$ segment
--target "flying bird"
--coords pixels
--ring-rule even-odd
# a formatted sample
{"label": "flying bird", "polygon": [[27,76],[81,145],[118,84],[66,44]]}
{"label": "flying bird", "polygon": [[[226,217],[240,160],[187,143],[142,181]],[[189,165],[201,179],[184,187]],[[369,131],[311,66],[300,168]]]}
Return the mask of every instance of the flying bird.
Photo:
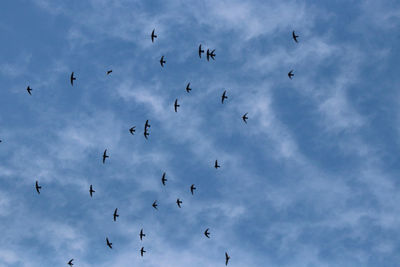
{"label": "flying bird", "polygon": [[245,113],[242,117],[242,119],[247,125],[247,118],[248,120],[247,114],[249,113]]}
{"label": "flying bird", "polygon": [[106,237],[107,246],[111,249],[112,249],[112,243],[110,243],[108,237]]}
{"label": "flying bird", "polygon": [[144,247],[142,247],[140,251],[142,258],[143,256],[143,255],[146,251],[145,252]]}
{"label": "flying bird", "polygon": [[226,90],[225,90],[222,95],[221,99],[221,103],[223,104],[225,99],[229,98],[226,96]]}
{"label": "flying bird", "polygon": [[92,196],[92,195],[95,191],[95,189],[94,191],[92,185],[90,185],[90,190],[89,191],[91,198]]}
{"label": "flying bird", "polygon": [[157,211],[157,205],[158,207],[157,202],[157,200],[155,200],[152,205],[154,209],[155,208]]}
{"label": "flying bird", "polygon": [[176,99],[174,104],[174,108],[175,112],[177,112],[177,108],[181,106],[178,104],[178,99]]}
{"label": "flying bird", "polygon": [[111,71],[113,70],[109,70],[105,73],[108,75],[113,72]]}
{"label": "flying bird", "polygon": [[196,190],[196,188],[193,183],[190,188],[191,194],[193,195],[194,194],[194,190]]}
{"label": "flying bird", "polygon": [[116,221],[116,218],[120,216],[117,214],[118,208],[116,208],[114,212],[113,217],[114,221]]}
{"label": "flying bird", "polygon": [[149,127],[150,129],[150,123],[149,125],[148,120],[146,120],[144,128],[144,135],[147,140],[148,138],[146,137],[150,135],[149,134],[147,130],[148,130]]}
{"label": "flying bird", "polygon": [[106,148],[103,154],[103,165],[105,163],[105,159],[109,157],[106,153],[107,153],[107,149]]}
{"label": "flying bird", "polygon": [[225,257],[226,259],[225,264],[227,265],[230,258],[230,257],[227,253],[226,251],[225,253]]}
{"label": "flying bird", "polygon": [[292,36],[295,42],[298,43],[298,40],[297,39],[299,36],[295,34],[295,31],[293,31],[292,34]]}
{"label": "flying bird", "polygon": [[192,90],[190,87],[190,83],[188,83],[186,87],[187,94],[188,93]]}
{"label": "flying bird", "polygon": [[157,38],[157,35],[155,35],[155,30],[154,28],[151,35],[151,39],[153,43],[154,41],[154,39]]}
{"label": "flying bird", "polygon": [[210,52],[210,51],[211,50],[207,49],[207,60],[208,62],[210,57],[214,60],[215,60],[214,56],[215,58],[215,52],[214,54],[215,50],[215,49]]}
{"label": "flying bird", "polygon": [[142,238],[145,236],[147,236],[143,233],[143,229],[141,229],[140,233],[139,237],[140,235],[140,239],[142,242]]}
{"label": "flying bird", "polygon": [[293,76],[294,76],[293,71],[294,70],[290,70],[289,74],[288,72],[288,76],[291,80]]}
{"label": "flying bird", "polygon": [[134,126],[130,128],[129,131],[132,135],[134,135],[136,126]]}
{"label": "flying bird", "polygon": [[30,95],[32,95],[31,92],[32,90],[29,85],[26,90],[27,90]]}
{"label": "flying bird", "polygon": [[214,166],[216,169],[221,167],[220,166],[219,164],[218,166],[218,162],[216,159],[215,161],[215,165]]}
{"label": "flying bird", "polygon": [[181,208],[181,205],[180,204],[184,203],[178,198],[176,202],[179,208]]}
{"label": "flying bird", "polygon": [[204,234],[207,238],[211,238],[210,237],[209,234],[210,236],[209,229],[210,228],[207,228],[204,233]]}
{"label": "flying bird", "polygon": [[202,46],[201,44],[199,45],[198,54],[201,59],[201,54],[204,53],[204,49],[203,51]]}
{"label": "flying bird", "polygon": [[38,193],[39,195],[40,193],[40,189],[43,187],[39,186],[38,181],[36,181],[35,186],[36,190]]}
{"label": "flying bird", "polygon": [[166,173],[164,172],[162,176],[162,179],[161,180],[163,185],[165,186],[165,182],[168,180],[165,178]]}
{"label": "flying bird", "polygon": [[72,260],[69,260],[67,264],[70,266],[71,266],[75,265],[72,263],[74,259],[70,259]]}
{"label": "flying bird", "polygon": [[144,132],[144,136],[147,140],[148,139],[149,133],[148,133],[146,128],[145,128]]}
{"label": "flying bird", "polygon": [[76,80],[76,77],[74,77],[74,72],[72,72],[70,78],[71,85],[73,86],[73,81]]}
{"label": "flying bird", "polygon": [[167,62],[164,60],[164,56],[162,56],[160,60],[160,63],[163,68],[165,66],[163,65]]}

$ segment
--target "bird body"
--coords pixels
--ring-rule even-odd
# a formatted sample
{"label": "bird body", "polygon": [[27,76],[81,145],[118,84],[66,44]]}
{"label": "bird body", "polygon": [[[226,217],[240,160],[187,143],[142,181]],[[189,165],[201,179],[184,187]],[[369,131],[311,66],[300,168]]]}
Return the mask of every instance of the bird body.
{"label": "bird body", "polygon": [[73,81],[76,80],[76,77],[74,77],[74,72],[72,72],[70,76],[70,82],[73,87]]}
{"label": "bird body", "polygon": [[157,35],[155,35],[155,30],[154,28],[151,35],[151,39],[153,43],[154,41],[154,39],[157,38]]}

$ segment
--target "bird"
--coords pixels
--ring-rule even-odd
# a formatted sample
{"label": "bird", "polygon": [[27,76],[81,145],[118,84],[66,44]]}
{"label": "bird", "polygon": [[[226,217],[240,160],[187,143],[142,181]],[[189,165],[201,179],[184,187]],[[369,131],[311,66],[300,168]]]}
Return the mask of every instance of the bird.
{"label": "bird", "polygon": [[106,148],[103,154],[103,165],[105,163],[105,159],[109,157],[106,153],[107,153],[107,149]]}
{"label": "bird", "polygon": [[144,247],[142,247],[140,251],[142,258],[143,256],[143,255],[146,251],[145,252]]}
{"label": "bird", "polygon": [[218,166],[218,162],[216,159],[215,161],[215,165],[214,166],[216,169],[221,167],[220,166],[219,164]]}
{"label": "bird", "polygon": [[38,192],[39,195],[40,193],[40,189],[43,187],[39,186],[38,181],[36,181],[35,187],[37,192]]}
{"label": "bird", "polygon": [[194,194],[194,190],[196,190],[196,188],[193,183],[190,188],[191,194],[193,195]]}
{"label": "bird", "polygon": [[210,52],[209,48],[208,50],[207,48],[207,61],[209,61],[210,55],[212,59],[215,60],[214,56],[215,57],[214,51],[215,53],[215,49]]}
{"label": "bird", "polygon": [[142,242],[142,238],[145,236],[147,236],[143,233],[143,229],[141,229],[140,233],[139,237],[140,235],[140,239]]}
{"label": "bird", "polygon": [[188,86],[190,86],[190,83],[188,83],[186,87],[186,90],[188,94],[192,89]]}
{"label": "bird", "polygon": [[203,51],[202,46],[201,44],[199,45],[198,54],[201,59],[201,54],[204,53],[204,49]]}
{"label": "bird", "polygon": [[113,72],[111,71],[113,70],[109,70],[105,73],[108,75]]}
{"label": "bird", "polygon": [[154,39],[157,38],[157,35],[154,34],[155,30],[154,28],[151,35],[151,39],[153,43],[154,41]]}
{"label": "bird", "polygon": [[71,266],[75,265],[72,263],[74,259],[70,259],[72,260],[69,260],[67,264]]}
{"label": "bird", "polygon": [[149,133],[147,132],[147,128],[145,128],[144,132],[144,136],[147,140],[148,139]]}
{"label": "bird", "polygon": [[288,76],[291,80],[293,76],[294,76],[293,71],[294,70],[290,70],[289,74],[288,72]]}
{"label": "bird", "polygon": [[178,104],[178,99],[176,99],[174,104],[174,108],[175,112],[177,112],[177,108],[181,106]]}
{"label": "bird", "polygon": [[157,211],[157,205],[158,207],[157,202],[157,200],[155,200],[152,205],[154,209],[155,208]]}
{"label": "bird", "polygon": [[150,129],[150,123],[149,125],[148,120],[146,120],[144,128],[144,136],[147,140],[149,138],[147,138],[149,134],[147,130],[148,130],[149,127]]}
{"label": "bird", "polygon": [[94,191],[92,185],[90,185],[90,189],[89,192],[91,197],[92,197],[92,193],[96,192],[95,191],[95,189]]}
{"label": "bird", "polygon": [[160,63],[163,68],[165,66],[163,65],[167,62],[164,60],[164,56],[162,56],[160,60]]}
{"label": "bird", "polygon": [[215,49],[211,51],[210,55],[213,60],[215,60],[214,56],[215,57],[216,56],[214,52],[215,52]]}
{"label": "bird", "polygon": [[26,90],[27,90],[30,95],[32,95],[31,92],[32,90],[29,85]]}
{"label": "bird", "polygon": [[210,228],[207,228],[204,233],[204,234],[207,238],[211,238],[210,237],[209,234],[210,236],[209,229]]}
{"label": "bird", "polygon": [[176,202],[179,208],[181,208],[181,205],[180,204],[184,203],[178,198]]}
{"label": "bird", "polygon": [[71,85],[73,86],[73,81],[76,80],[76,77],[74,77],[74,72],[72,72],[70,78]]}
{"label": "bird", "polygon": [[129,131],[133,136],[135,132],[135,127],[137,126],[134,126],[130,128]]}
{"label": "bird", "polygon": [[230,258],[230,257],[227,253],[226,251],[225,254],[225,259],[226,257],[225,265],[227,265]]}
{"label": "bird", "polygon": [[113,217],[114,221],[116,221],[116,218],[120,216],[117,214],[118,208],[116,208],[114,212]]}
{"label": "bird", "polygon": [[112,243],[110,243],[108,237],[106,237],[107,246],[111,248],[109,249],[112,249]]}
{"label": "bird", "polygon": [[168,180],[165,178],[166,173],[164,172],[162,176],[162,179],[161,180],[163,185],[165,186],[165,182]]}
{"label": "bird", "polygon": [[248,120],[247,114],[249,113],[245,113],[242,117],[243,121],[247,124],[247,118]]}
{"label": "bird", "polygon": [[295,31],[293,31],[292,34],[292,36],[295,42],[298,43],[298,40],[297,39],[299,36],[295,34]]}
{"label": "bird", "polygon": [[226,96],[226,90],[225,90],[222,95],[221,99],[221,103],[223,104],[225,99],[229,98]]}

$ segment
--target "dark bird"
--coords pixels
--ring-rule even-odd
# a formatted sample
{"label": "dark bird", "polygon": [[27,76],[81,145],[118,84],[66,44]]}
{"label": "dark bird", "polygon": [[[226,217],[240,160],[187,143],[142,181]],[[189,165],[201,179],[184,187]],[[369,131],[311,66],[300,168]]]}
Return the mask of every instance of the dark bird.
{"label": "dark bird", "polygon": [[142,247],[140,251],[142,258],[143,256],[143,255],[146,251],[145,252],[144,247]]}
{"label": "dark bird", "polygon": [[215,165],[214,166],[216,169],[221,167],[220,166],[219,164],[218,166],[218,162],[216,159],[215,161]]}
{"label": "dark bird", "polygon": [[162,176],[162,179],[161,180],[163,185],[165,186],[165,182],[168,180],[165,178],[166,173],[164,172]]}
{"label": "dark bird", "polygon": [[295,42],[298,43],[298,42],[297,38],[300,37],[296,35],[294,30],[292,33],[292,36]]}
{"label": "dark bird", "polygon": [[145,128],[144,132],[144,136],[147,140],[148,139],[149,133],[148,133],[146,128]]}
{"label": "dark bird", "polygon": [[109,70],[105,73],[108,75],[113,72],[111,71],[113,70]]}
{"label": "dark bird", "polygon": [[144,128],[144,135],[147,140],[149,138],[146,138],[150,135],[149,134],[147,130],[148,130],[149,127],[150,129],[150,123],[149,125],[148,120],[146,120]]}
{"label": "dark bird", "polygon": [[157,202],[157,200],[155,200],[152,205],[154,209],[155,208],[157,211],[157,205],[158,207]]}
{"label": "dark bird", "polygon": [[116,218],[120,216],[117,214],[118,208],[116,208],[114,212],[113,217],[114,221],[116,221]]}
{"label": "dark bird", "polygon": [[188,94],[192,89],[188,86],[190,86],[190,83],[188,83],[186,87],[186,90]]}
{"label": "dark bird", "polygon": [[135,132],[135,127],[137,126],[134,126],[130,128],[129,131],[133,136]]}
{"label": "dark bird", "polygon": [[225,252],[225,256],[226,260],[225,264],[227,265],[230,258],[230,256],[226,253],[228,252]]}
{"label": "dark bird", "polygon": [[179,208],[181,208],[181,205],[180,204],[184,203],[178,198],[176,202]]}
{"label": "dark bird", "polygon": [[103,165],[105,163],[105,159],[109,157],[106,153],[107,153],[107,149],[106,148],[103,154]]}
{"label": "dark bird", "polygon": [[247,118],[248,120],[247,114],[249,113],[245,113],[242,117],[243,121],[247,124]]}
{"label": "dark bird", "polygon": [[178,104],[178,99],[176,99],[174,104],[174,108],[175,112],[177,112],[177,108],[181,106]]}
{"label": "dark bird", "polygon": [[154,39],[157,38],[157,35],[155,35],[155,30],[154,28],[151,35],[151,39],[153,43],[154,41]]}
{"label": "dark bird", "polygon": [[204,49],[203,51],[202,46],[201,44],[199,45],[198,54],[201,59],[201,54],[204,53]]}
{"label": "dark bird", "polygon": [[211,234],[207,231],[209,231],[209,228],[207,228],[204,233],[204,234],[207,238],[211,238],[210,237],[209,235]]}
{"label": "dark bird", "polygon": [[210,55],[213,60],[215,60],[215,56],[216,56],[214,52],[215,52],[215,49],[211,51]]}
{"label": "dark bird", "polygon": [[224,102],[224,100],[228,98],[226,95],[226,90],[225,90],[222,95],[221,99],[222,105]]}
{"label": "dark bird", "polygon": [[74,72],[72,72],[70,78],[71,85],[73,86],[73,81],[76,80],[76,77],[74,77]]}
{"label": "dark bird", "polygon": [[140,239],[141,241],[143,237],[146,236],[143,232],[143,229],[141,229],[140,233],[139,237],[140,235]]}
{"label": "dark bird", "polygon": [[69,260],[67,264],[71,266],[75,265],[72,263],[74,259],[70,259],[72,260]]}
{"label": "dark bird", "polygon": [[106,237],[107,246],[111,248],[109,249],[112,249],[112,243],[109,242],[108,237]]}
{"label": "dark bird", "polygon": [[196,190],[196,188],[193,183],[190,188],[191,194],[193,195],[194,194],[194,190]]}
{"label": "dark bird", "polygon": [[208,62],[210,57],[214,60],[216,59],[214,57],[216,56],[214,52],[215,52],[215,49],[210,52],[209,48],[208,50],[207,48],[207,60]]}
{"label": "dark bird", "polygon": [[29,85],[26,90],[27,90],[30,95],[32,95],[31,92],[32,90]]}
{"label": "dark bird", "polygon": [[38,192],[39,195],[40,193],[40,191],[39,190],[43,187],[39,186],[38,181],[36,181],[35,187],[37,192]]}
{"label": "dark bird", "polygon": [[164,60],[164,56],[162,56],[160,60],[160,63],[163,68],[165,66],[163,65],[167,62]]}
{"label": "dark bird", "polygon": [[291,80],[293,76],[294,76],[293,71],[294,70],[290,70],[289,74],[288,72],[288,76]]}
{"label": "dark bird", "polygon": [[92,196],[92,195],[95,191],[95,189],[94,191],[92,185],[90,185],[90,190],[89,191],[91,198]]}

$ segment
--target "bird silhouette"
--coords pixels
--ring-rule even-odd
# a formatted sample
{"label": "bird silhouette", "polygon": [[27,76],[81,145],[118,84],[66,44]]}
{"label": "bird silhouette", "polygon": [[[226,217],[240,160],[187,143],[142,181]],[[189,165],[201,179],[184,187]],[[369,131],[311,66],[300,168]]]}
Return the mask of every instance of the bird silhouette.
{"label": "bird silhouette", "polygon": [[204,49],[203,51],[202,46],[201,44],[199,45],[198,54],[201,59],[201,54],[204,53]]}
{"label": "bird silhouette", "polygon": [[178,104],[178,99],[176,99],[174,104],[174,108],[175,112],[177,112],[177,108],[181,106]]}
{"label": "bird silhouette", "polygon": [[297,39],[299,36],[295,34],[295,31],[293,31],[292,34],[292,36],[295,42],[298,43],[298,40]]}
{"label": "bird silhouette", "polygon": [[152,205],[154,209],[158,210],[157,209],[157,205],[158,207],[157,202],[157,200],[155,200]]}
{"label": "bird silhouette", "polygon": [[247,125],[247,118],[248,120],[247,114],[249,113],[245,113],[242,117],[242,119]]}
{"label": "bird silhouette", "polygon": [[143,230],[142,228],[139,235],[140,237],[141,242],[142,240],[142,238],[146,236],[143,232]]}
{"label": "bird silhouette", "polygon": [[75,265],[72,263],[74,259],[70,259],[67,264],[70,266],[71,266]]}
{"label": "bird silhouette", "polygon": [[220,166],[219,164],[218,166],[218,162],[216,159],[215,161],[215,165],[214,166],[216,169],[221,167]]}
{"label": "bird silhouette", "polygon": [[109,70],[105,73],[108,75],[112,73],[112,70]]}
{"label": "bird silhouette", "polygon": [[186,87],[187,94],[188,93],[192,90],[190,87],[190,83],[188,83]]}
{"label": "bird silhouette", "polygon": [[155,35],[155,30],[154,28],[151,35],[151,39],[153,43],[154,41],[154,39],[157,38],[157,35]]}
{"label": "bird silhouette", "polygon": [[115,222],[116,220],[116,218],[120,216],[117,214],[118,208],[116,208],[113,214],[113,218]]}
{"label": "bird silhouette", "polygon": [[106,148],[103,154],[103,165],[105,163],[105,159],[109,157],[107,154],[107,150]]}
{"label": "bird silhouette", "polygon": [[109,241],[108,237],[106,237],[106,241],[107,245],[111,250],[112,248],[112,243],[110,242]]}
{"label": "bird silhouette", "polygon": [[92,195],[95,191],[95,189],[94,191],[92,185],[90,185],[90,190],[89,191],[91,198],[92,196]]}
{"label": "bird silhouette", "polygon": [[181,208],[181,204],[184,203],[178,198],[176,202],[179,208]]}
{"label": "bird silhouette", "polygon": [[293,71],[294,70],[290,70],[289,74],[288,72],[288,76],[291,80],[293,76],[294,76]]}
{"label": "bird silhouette", "polygon": [[165,66],[163,65],[167,62],[164,60],[164,56],[162,56],[160,60],[160,63],[163,68]]}
{"label": "bird silhouette", "polygon": [[229,262],[230,257],[227,253],[226,251],[225,253],[225,257],[226,259],[225,264],[228,265],[228,260]]}
{"label": "bird silhouette", "polygon": [[148,128],[150,128],[150,123],[149,125],[148,120],[146,120],[144,128],[144,136],[147,140],[148,139],[149,133],[148,132]]}
{"label": "bird silhouette", "polygon": [[165,171],[162,176],[162,179],[161,180],[163,185],[165,186],[165,182],[168,180],[165,178],[166,174]]}
{"label": "bird silhouette", "polygon": [[70,82],[73,87],[73,81],[76,80],[76,77],[74,77],[74,72],[72,72],[70,76]]}
{"label": "bird silhouette", "polygon": [[36,181],[35,186],[37,193],[40,194],[40,189],[43,187],[39,186],[38,181]]}
{"label": "bird silhouette", "polygon": [[209,228],[207,228],[204,233],[204,235],[208,238],[210,238]]}
{"label": "bird silhouette", "polygon": [[226,96],[226,90],[225,90],[222,95],[221,99],[221,103],[223,104],[225,99],[229,98]]}
{"label": "bird silhouette", "polygon": [[210,57],[214,60],[216,59],[214,57],[216,56],[214,52],[215,52],[215,49],[210,52],[209,48],[208,50],[207,48],[207,60],[208,62]]}
{"label": "bird silhouette", "polygon": [[32,90],[29,85],[26,90],[27,90],[30,95],[32,95],[31,92]]}
{"label": "bird silhouette", "polygon": [[130,128],[129,131],[132,135],[134,135],[136,126],[134,126]]}
{"label": "bird silhouette", "polygon": [[193,183],[190,188],[191,194],[193,195],[194,194],[194,190],[196,190],[196,188]]}
{"label": "bird silhouette", "polygon": [[146,251],[145,252],[144,247],[142,247],[140,251],[142,258],[143,256],[143,255]]}

